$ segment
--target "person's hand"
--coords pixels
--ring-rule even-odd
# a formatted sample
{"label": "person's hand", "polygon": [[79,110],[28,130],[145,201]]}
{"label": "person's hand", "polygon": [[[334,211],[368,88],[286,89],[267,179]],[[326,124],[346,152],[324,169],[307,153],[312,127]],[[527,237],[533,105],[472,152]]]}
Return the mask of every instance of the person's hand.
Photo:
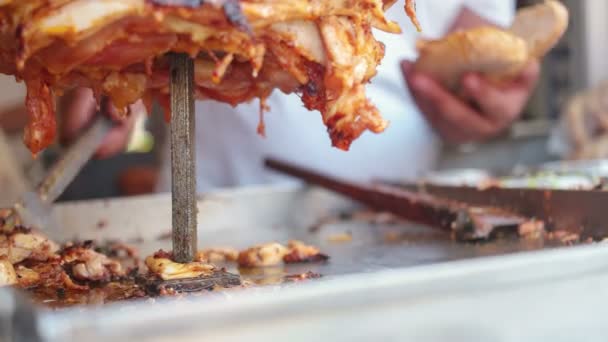
{"label": "person's hand", "polygon": [[[97,113],[97,106],[91,90],[86,88],[78,88],[69,92],[61,99],[59,112],[62,116],[59,128],[60,139],[63,144],[68,144],[78,137],[91,121]],[[96,153],[96,158],[106,158],[122,152],[128,143],[130,135],[138,116],[146,112],[143,105],[140,101],[129,107],[129,115],[125,117],[120,115],[118,111],[105,99],[101,102],[101,113],[108,116],[116,123],[116,127],[110,131],[101,146]]]}
{"label": "person's hand", "polygon": [[458,96],[450,92],[427,75],[413,72],[411,62],[403,61],[402,66],[403,74],[416,103],[431,125],[445,141],[452,143],[464,143],[487,140],[500,134],[506,129],[518,118],[527,102],[537,82],[540,72],[540,62],[531,62],[517,78],[500,84],[491,82],[477,73],[470,73],[464,76],[461,83],[462,96]]}

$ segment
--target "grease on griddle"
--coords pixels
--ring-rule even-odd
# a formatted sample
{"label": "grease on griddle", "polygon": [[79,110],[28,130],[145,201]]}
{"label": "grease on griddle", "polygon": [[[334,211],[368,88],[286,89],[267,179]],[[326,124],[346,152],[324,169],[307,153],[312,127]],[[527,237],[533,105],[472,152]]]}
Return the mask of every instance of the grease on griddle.
{"label": "grease on griddle", "polygon": [[343,211],[336,214],[324,217],[320,219],[309,228],[309,232],[314,233],[319,232],[324,227],[332,224],[354,222],[361,222],[376,226],[381,225],[394,226],[403,223],[404,221],[398,217],[390,213],[377,211],[366,209],[350,211]]}
{"label": "grease on griddle", "polygon": [[348,231],[344,232],[331,234],[327,237],[327,241],[331,243],[335,243],[335,244],[352,242],[353,238],[353,236],[352,232]]}
{"label": "grease on griddle", "polygon": [[250,287],[255,285],[259,286],[278,285],[302,282],[303,281],[318,279],[322,277],[322,274],[310,270],[303,273],[290,274],[288,268],[280,267],[267,267],[265,268],[257,268],[253,269],[249,268],[240,268],[239,271],[243,279],[243,285],[246,287]]}
{"label": "grease on griddle", "polygon": [[309,272],[298,274],[288,275],[284,277],[284,282],[298,282],[307,280],[312,279],[317,279],[322,277],[322,275],[311,271],[307,271]]}
{"label": "grease on griddle", "polygon": [[212,291],[220,289],[233,287],[241,285],[241,280],[239,276],[227,272],[223,269],[213,271],[213,274],[194,278],[179,279],[171,280],[163,280],[152,274],[141,275],[137,278],[137,282],[146,292],[149,296],[162,296],[173,295],[183,293],[189,293],[205,291]]}

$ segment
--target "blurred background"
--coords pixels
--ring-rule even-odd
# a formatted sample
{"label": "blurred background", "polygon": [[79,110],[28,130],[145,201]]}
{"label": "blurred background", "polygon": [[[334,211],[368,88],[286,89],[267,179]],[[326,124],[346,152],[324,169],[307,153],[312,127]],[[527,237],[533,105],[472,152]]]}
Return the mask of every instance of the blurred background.
{"label": "blurred background", "polygon": [[[507,170],[518,164],[530,165],[563,158],[571,158],[569,148],[562,145],[570,145],[568,134],[560,129],[560,121],[567,119],[568,103],[578,93],[601,85],[608,76],[608,63],[606,45],[596,43],[608,36],[608,24],[606,16],[608,12],[608,2],[603,0],[561,0],[570,9],[571,17],[568,31],[558,46],[550,52],[543,62],[543,70],[540,82],[522,117],[503,137],[482,145],[469,145],[446,148],[439,165],[439,169],[454,168],[486,168],[498,171]],[[537,3],[543,0],[518,0],[519,7]]]}
{"label": "blurred background", "polygon": [[[608,139],[604,136],[608,129],[602,125],[604,111],[608,119],[608,85],[603,97],[604,82],[608,77],[608,44],[602,43],[608,36],[608,0],[563,0],[571,12],[572,18],[568,32],[558,47],[549,54],[543,64],[543,75],[538,88],[520,121],[501,137],[485,144],[445,147],[438,168],[443,169],[481,168],[499,172],[507,172],[517,165],[532,165],[553,160],[579,158],[608,158]],[[160,158],[158,148],[164,138],[163,119],[158,112],[140,121],[134,133],[128,150],[123,154],[110,159],[92,161],[64,194],[61,200],[70,200],[135,195],[152,192],[156,175],[155,170]],[[5,195],[10,198],[10,192],[19,192],[37,182],[41,178],[46,166],[53,161],[60,152],[58,147],[52,148],[34,160],[21,142],[22,128],[25,118],[25,114],[19,114],[25,96],[23,85],[15,83],[12,77],[0,76],[0,122],[5,131],[0,136],[0,176],[0,189],[4,189]],[[581,123],[585,130],[583,137],[574,137],[565,124],[572,121]],[[524,6],[538,1],[520,0],[517,6]],[[574,106],[573,99],[579,100]]]}

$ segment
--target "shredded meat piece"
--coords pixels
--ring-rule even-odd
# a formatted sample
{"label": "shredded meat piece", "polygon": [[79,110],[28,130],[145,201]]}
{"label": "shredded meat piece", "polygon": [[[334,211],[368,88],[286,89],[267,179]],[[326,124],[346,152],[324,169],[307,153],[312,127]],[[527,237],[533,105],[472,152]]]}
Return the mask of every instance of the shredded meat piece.
{"label": "shredded meat piece", "polygon": [[26,281],[27,287],[33,287],[35,286],[43,288],[64,288],[79,291],[89,290],[89,286],[75,283],[73,279],[64,271],[61,260],[52,260],[44,262],[39,262],[30,267],[30,270],[38,275],[38,279],[35,285]]}
{"label": "shredded meat piece", "polygon": [[5,257],[13,264],[21,262],[28,259],[40,261],[45,261],[49,259],[57,257],[56,253],[59,249],[59,246],[40,234],[26,230],[22,230],[6,235],[0,235],[0,257]]}
{"label": "shredded meat piece", "polygon": [[[307,108],[321,112],[334,146],[346,150],[366,129],[379,134],[388,124],[366,97],[364,87],[376,73],[376,69],[384,55],[384,46],[373,37],[372,28],[392,33],[400,32],[399,25],[386,19],[384,12],[395,2],[390,0],[295,0],[282,2],[273,0],[230,0],[187,2],[152,0],[63,0],[59,1],[31,0],[0,2],[0,71],[25,81],[28,91],[26,103],[30,121],[25,132],[25,144],[36,154],[54,141],[55,133],[54,96],[78,86],[92,88],[98,98],[105,94],[120,110],[142,98],[149,106],[154,98],[166,106],[169,102],[169,64],[166,56],[168,52],[186,53],[195,58],[196,97],[200,99],[211,99],[235,105],[257,98],[266,99],[275,88],[288,93],[300,93]],[[407,0],[407,13],[416,25],[413,0]]]}
{"label": "shredded meat piece", "polygon": [[28,78],[26,81],[27,92],[26,101],[26,107],[29,118],[28,124],[25,128],[24,135],[24,143],[34,155],[39,152],[45,147],[53,143],[56,132],[56,123],[54,109],[54,99],[50,87],[39,78]]}
{"label": "shredded meat piece", "polygon": [[184,264],[175,262],[170,259],[157,254],[146,258],[145,261],[146,265],[151,273],[159,277],[164,280],[171,280],[193,278],[212,274],[215,268],[213,265],[202,262],[193,262]]}
{"label": "shredded meat piece", "polygon": [[106,255],[96,252],[92,249],[80,246],[75,246],[63,250],[62,260],[66,265],[70,266],[71,273],[75,279],[82,281],[86,281],[107,282],[114,278],[125,276],[125,273],[120,263],[107,257]]}
{"label": "shredded meat piece", "polygon": [[326,255],[322,254],[318,248],[310,245],[307,245],[300,241],[292,240],[288,244],[289,253],[284,256],[283,259],[285,263],[294,263],[313,262],[327,261],[330,258]]}
{"label": "shredded meat piece", "polygon": [[255,246],[240,252],[237,260],[239,267],[259,267],[276,266],[281,264],[327,261],[329,257],[321,253],[317,247],[307,245],[300,241],[293,240],[289,242],[287,247],[275,242],[268,243]]}
{"label": "shredded meat piece", "polygon": [[289,250],[284,246],[276,242],[272,242],[251,247],[239,253],[237,261],[240,267],[260,267],[280,265],[283,261],[283,257],[289,253]]}
{"label": "shredded meat piece", "polygon": [[236,249],[230,248],[212,248],[210,249],[205,249],[198,252],[196,257],[196,261],[207,263],[237,262],[238,257],[239,253]]}
{"label": "shredded meat piece", "polygon": [[0,287],[3,286],[13,285],[17,283],[17,275],[14,268],[12,263],[6,258],[0,257]]}

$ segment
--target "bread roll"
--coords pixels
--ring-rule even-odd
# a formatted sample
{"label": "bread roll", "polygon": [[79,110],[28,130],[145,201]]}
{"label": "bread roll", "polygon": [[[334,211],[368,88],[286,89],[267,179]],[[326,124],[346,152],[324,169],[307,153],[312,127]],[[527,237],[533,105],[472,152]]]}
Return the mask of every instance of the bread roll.
{"label": "bread roll", "polygon": [[530,55],[536,58],[541,58],[549,52],[559,41],[565,33],[568,27],[569,17],[569,13],[565,6],[558,1],[552,0],[548,0],[542,4],[525,8],[518,11],[517,16],[508,31],[522,38],[527,42]]}
{"label": "bread roll", "polygon": [[416,71],[422,72],[430,76],[452,90],[457,89],[463,74],[472,71],[480,72],[495,77],[515,74],[527,64],[529,56],[527,43],[522,39],[508,32],[491,27],[481,27],[463,31],[455,32],[440,40],[419,43],[420,55],[414,67]]}
{"label": "bread roll", "polygon": [[502,80],[517,76],[526,65],[533,59],[541,58],[552,48],[556,45],[566,31],[568,24],[568,11],[560,2],[553,0],[548,0],[541,4],[524,8],[518,12],[511,27],[504,29],[488,26],[474,28],[451,33],[441,39],[432,41],[420,41],[417,46],[420,55],[414,66],[414,70],[428,74],[452,91],[456,91],[464,74],[468,72],[478,72],[496,80]]}

